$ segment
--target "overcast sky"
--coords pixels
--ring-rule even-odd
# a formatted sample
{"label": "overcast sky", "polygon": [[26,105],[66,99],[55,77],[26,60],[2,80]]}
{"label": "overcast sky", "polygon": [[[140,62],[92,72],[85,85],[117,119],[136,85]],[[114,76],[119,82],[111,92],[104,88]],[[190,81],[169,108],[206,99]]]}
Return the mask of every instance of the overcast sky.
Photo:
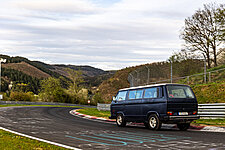
{"label": "overcast sky", "polygon": [[39,60],[47,63],[56,64],[89,65],[106,70],[119,69],[131,66],[159,61],[164,61],[175,51],[182,49],[182,40],[179,39],[179,33],[184,25],[184,19],[192,15],[198,8],[203,8],[203,4],[213,2],[224,3],[224,0],[138,0],[45,0],[0,0],[0,54],[4,54],[12,56],[21,56],[26,57],[32,60]]}

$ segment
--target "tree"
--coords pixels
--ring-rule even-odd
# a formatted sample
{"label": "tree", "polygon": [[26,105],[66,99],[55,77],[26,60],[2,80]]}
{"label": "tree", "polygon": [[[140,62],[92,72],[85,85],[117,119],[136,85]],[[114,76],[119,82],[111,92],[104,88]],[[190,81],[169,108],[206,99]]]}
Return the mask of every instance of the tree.
{"label": "tree", "polygon": [[50,77],[46,79],[41,81],[41,90],[40,94],[42,98],[44,101],[59,102],[64,102],[69,98],[66,95],[66,94],[61,86],[60,81],[61,80],[51,77]]}
{"label": "tree", "polygon": [[170,57],[169,57],[168,61],[173,63],[173,72],[175,75],[182,76],[188,76],[197,73],[201,72],[201,71],[203,68],[204,64],[203,60],[199,59],[200,56],[190,52],[183,50],[182,51],[173,53],[174,54]]}
{"label": "tree", "polygon": [[[211,65],[211,60],[213,60],[215,66],[217,66],[217,56],[222,52],[217,50],[223,41],[224,40],[221,40],[222,36],[222,32],[224,28],[224,5],[218,5],[211,3],[212,4],[208,4],[204,5],[204,9],[196,11],[194,15],[185,19],[185,25],[180,37],[185,41],[185,45],[187,49],[193,52],[198,52],[202,53],[205,58],[206,59],[207,59],[208,66],[210,69]],[[211,59],[212,54],[213,58]]]}
{"label": "tree", "polygon": [[68,91],[72,97],[73,96],[75,98],[74,103],[77,102],[78,102],[79,96],[78,97],[78,92],[82,89],[79,85],[84,82],[82,78],[82,72],[80,71],[78,71],[68,68],[67,67],[66,71],[68,74],[68,76],[71,81],[69,84],[69,88]]}
{"label": "tree", "polygon": [[216,19],[216,21],[220,26],[220,37],[219,35],[220,39],[220,42],[221,40],[224,44],[225,40],[225,5],[222,5],[222,3],[218,9],[217,7],[217,10],[215,11],[217,11],[215,15]]}

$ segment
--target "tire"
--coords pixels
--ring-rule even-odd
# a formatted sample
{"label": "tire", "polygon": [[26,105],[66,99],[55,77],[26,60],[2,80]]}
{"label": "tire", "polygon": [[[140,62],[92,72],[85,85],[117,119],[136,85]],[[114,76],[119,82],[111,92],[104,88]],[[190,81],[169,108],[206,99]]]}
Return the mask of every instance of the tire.
{"label": "tire", "polygon": [[117,126],[122,127],[126,126],[126,122],[125,119],[122,114],[118,114],[116,118],[116,122]]}
{"label": "tire", "polygon": [[185,131],[190,127],[190,123],[178,123],[177,126],[181,131]]}
{"label": "tire", "polygon": [[160,120],[159,121],[159,117],[155,114],[151,114],[148,119],[148,125],[149,129],[154,130],[160,130],[162,124]]}

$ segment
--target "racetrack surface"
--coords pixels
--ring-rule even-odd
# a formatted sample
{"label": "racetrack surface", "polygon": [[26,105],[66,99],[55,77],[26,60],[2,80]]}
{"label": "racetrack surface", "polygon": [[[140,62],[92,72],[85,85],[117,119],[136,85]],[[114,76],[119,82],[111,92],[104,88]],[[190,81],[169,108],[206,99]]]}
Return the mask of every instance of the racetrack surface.
{"label": "racetrack surface", "polygon": [[173,129],[163,129],[159,131],[152,131],[140,126],[136,127],[135,126],[117,127],[116,125],[102,122],[98,122],[81,118],[74,116],[69,113],[74,108],[62,107],[6,107],[4,108],[0,108],[0,126],[8,129],[32,136],[47,140],[82,149],[145,149],[149,148],[154,149],[218,149],[225,149],[225,133],[202,132],[190,131],[180,131],[175,128]]}

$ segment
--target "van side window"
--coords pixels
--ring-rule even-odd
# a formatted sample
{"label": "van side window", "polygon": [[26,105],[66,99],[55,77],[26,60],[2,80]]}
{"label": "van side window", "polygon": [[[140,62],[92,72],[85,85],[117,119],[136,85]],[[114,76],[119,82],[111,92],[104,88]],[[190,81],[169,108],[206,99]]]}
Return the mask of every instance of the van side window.
{"label": "van side window", "polygon": [[143,94],[143,90],[137,90],[136,95],[136,99],[141,99]]}
{"label": "van side window", "polygon": [[136,90],[131,90],[133,91],[129,91],[129,99],[135,99],[136,95]]}
{"label": "van side window", "polygon": [[126,98],[127,91],[121,91],[117,94],[116,99],[118,101],[125,100]]}
{"label": "van side window", "polygon": [[140,90],[133,90],[129,92],[129,99],[141,99],[143,94],[143,90],[142,89]]}
{"label": "van side window", "polygon": [[149,88],[145,89],[145,91],[144,98],[155,98],[159,97],[159,89],[157,88]]}

